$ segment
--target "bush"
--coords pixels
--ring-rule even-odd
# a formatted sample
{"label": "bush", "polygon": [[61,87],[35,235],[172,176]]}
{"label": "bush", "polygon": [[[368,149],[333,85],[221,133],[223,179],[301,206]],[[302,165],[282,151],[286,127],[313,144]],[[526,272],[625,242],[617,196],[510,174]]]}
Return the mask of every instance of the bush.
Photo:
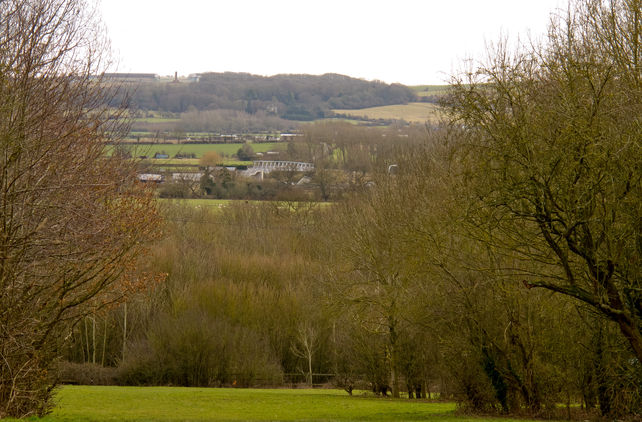
{"label": "bush", "polygon": [[58,376],[61,383],[66,384],[93,385],[115,385],[117,380],[118,372],[116,368],[110,367],[104,367],[100,365],[89,363],[77,363],[65,361],[60,361],[57,366]]}
{"label": "bush", "polygon": [[163,183],[159,189],[159,194],[160,198],[187,198],[191,197],[189,189],[185,184],[173,183]]}
{"label": "bush", "polygon": [[274,385],[282,383],[282,372],[279,365],[271,358],[267,343],[259,334],[248,328],[234,325],[223,319],[215,318],[197,310],[190,310],[173,317],[168,315],[158,320],[149,332],[147,338],[136,343],[129,351],[130,359],[120,367],[119,382],[128,385],[174,385],[207,387],[234,386],[247,387],[263,385]]}

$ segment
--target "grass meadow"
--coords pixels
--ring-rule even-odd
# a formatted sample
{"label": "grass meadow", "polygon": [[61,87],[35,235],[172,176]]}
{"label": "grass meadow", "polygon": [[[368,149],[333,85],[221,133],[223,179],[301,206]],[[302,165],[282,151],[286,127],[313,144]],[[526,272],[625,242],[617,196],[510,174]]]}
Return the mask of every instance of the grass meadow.
{"label": "grass meadow", "polygon": [[136,123],[178,123],[182,120],[179,118],[166,118],[158,116],[159,117],[155,117],[135,118],[133,121]]}
{"label": "grass meadow", "polygon": [[335,113],[352,116],[363,117],[370,119],[396,119],[414,123],[437,122],[440,116],[439,106],[431,103],[407,103],[409,104],[383,106],[360,109],[346,110],[333,110]]}
{"label": "grass meadow", "polygon": [[382,398],[357,393],[352,397],[340,390],[314,389],[226,389],[166,387],[63,386],[56,395],[56,406],[51,414],[39,420],[43,422],[80,421],[378,421],[403,421],[478,422],[482,420],[509,422],[518,420],[499,418],[484,419],[457,415],[454,403],[432,402],[417,400]]}
{"label": "grass meadow", "polygon": [[[200,158],[189,158],[177,159],[171,158],[169,159],[148,159],[146,162],[153,165],[158,167],[169,166],[200,166]],[[253,165],[253,161],[244,161],[229,159],[224,159],[221,161],[217,162],[217,165],[230,166],[235,166],[242,165],[249,166]]]}
{"label": "grass meadow", "polygon": [[233,199],[205,199],[201,198],[189,199],[182,199],[162,198],[164,199],[159,199],[160,203],[165,205],[180,206],[214,210],[218,210],[236,202],[242,202],[263,205],[269,203],[277,206],[281,209],[295,209],[298,207],[314,206],[325,207],[332,205],[332,202],[312,202],[282,201],[269,201]]}
{"label": "grass meadow", "polygon": [[[243,144],[234,144],[123,144],[132,151],[132,154],[137,156],[144,155],[150,157],[157,153],[163,152],[167,153],[171,158],[178,153],[187,154],[195,154],[197,158],[202,157],[206,152],[215,151],[222,156],[230,156],[236,154]],[[254,152],[262,152],[283,150],[287,145],[284,143],[253,143],[251,145]]]}
{"label": "grass meadow", "polygon": [[417,95],[421,97],[432,96],[442,96],[447,94],[450,89],[449,85],[420,85],[416,86],[409,86],[415,93]]}
{"label": "grass meadow", "polygon": [[224,199],[200,199],[159,199],[161,204],[183,206],[195,208],[218,209],[222,208],[230,204],[234,200]]}

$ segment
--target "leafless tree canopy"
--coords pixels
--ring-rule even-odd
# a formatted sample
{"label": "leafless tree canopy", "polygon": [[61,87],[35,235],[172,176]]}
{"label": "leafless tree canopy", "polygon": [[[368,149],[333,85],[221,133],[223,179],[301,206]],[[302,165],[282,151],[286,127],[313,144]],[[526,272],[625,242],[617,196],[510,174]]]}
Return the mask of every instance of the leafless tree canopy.
{"label": "leafless tree canopy", "polygon": [[528,260],[544,263],[547,267],[537,271],[526,269],[522,275],[528,287],[541,287],[578,299],[616,323],[631,346],[638,360],[642,359],[642,298],[640,294],[640,156],[642,93],[640,61],[642,53],[642,3],[638,0],[586,0],[572,5],[567,15],[552,21],[547,44],[511,53],[503,46],[493,53],[490,60],[476,71],[456,80],[449,106],[455,123],[466,128],[465,135],[471,147],[470,160],[476,185],[472,207],[480,211],[476,223],[494,231],[498,235],[493,241],[504,248],[517,251]]}
{"label": "leafless tree canopy", "polygon": [[155,234],[156,213],[150,196],[134,183],[133,163],[105,157],[103,141],[107,138],[118,138],[124,129],[126,108],[109,108],[105,105],[117,88],[106,84],[96,77],[106,65],[103,56],[106,46],[89,4],[81,0],[8,0],[0,2],[0,356],[0,416],[20,416],[45,413],[53,382],[48,371],[57,353],[58,344],[74,321],[91,309],[100,308],[120,299],[135,282],[128,274],[133,260],[140,251],[142,242]]}

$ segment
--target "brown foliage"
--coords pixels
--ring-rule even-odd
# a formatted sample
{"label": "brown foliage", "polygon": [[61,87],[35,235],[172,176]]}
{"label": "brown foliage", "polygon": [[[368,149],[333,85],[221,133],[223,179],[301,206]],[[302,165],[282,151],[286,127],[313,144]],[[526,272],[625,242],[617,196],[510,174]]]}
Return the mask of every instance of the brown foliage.
{"label": "brown foliage", "polygon": [[85,314],[120,300],[127,292],[138,287],[129,275],[145,241],[157,235],[158,217],[153,196],[135,181],[134,164],[115,157],[105,158],[103,139],[120,136],[124,129],[125,108],[110,108],[105,105],[117,89],[90,76],[102,67],[100,54],[105,45],[97,35],[89,9],[83,0],[9,0],[0,5],[0,193],[0,416],[23,416],[46,413],[53,382],[51,367],[61,342],[72,324]]}

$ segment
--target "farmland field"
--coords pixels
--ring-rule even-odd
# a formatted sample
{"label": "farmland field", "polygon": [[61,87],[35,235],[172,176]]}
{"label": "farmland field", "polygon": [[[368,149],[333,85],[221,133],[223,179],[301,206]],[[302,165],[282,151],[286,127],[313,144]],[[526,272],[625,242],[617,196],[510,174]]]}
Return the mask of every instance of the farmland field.
{"label": "farmland field", "polygon": [[[215,151],[223,156],[230,156],[235,154],[243,144],[234,144],[124,144],[136,156],[144,155],[150,157],[157,153],[165,152],[172,158],[178,153],[185,154],[195,154],[198,159],[205,153],[211,151]],[[285,143],[254,143],[250,144],[255,152],[262,152],[283,150],[287,147]]]}
{"label": "farmland field", "polygon": [[196,208],[215,209],[220,209],[236,202],[240,202],[265,205],[266,204],[274,204],[280,208],[284,208],[309,207],[315,206],[323,207],[330,206],[333,202],[323,202],[273,201],[269,201],[236,199],[205,199],[201,198],[193,199],[166,199],[164,198],[159,200],[162,204],[184,206]]}
{"label": "farmland field", "polygon": [[153,117],[147,117],[143,118],[135,118],[134,121],[136,123],[177,123],[181,121],[181,119],[177,118],[173,118]]}
{"label": "farmland field", "polygon": [[278,421],[340,421],[357,420],[380,421],[419,421],[462,422],[487,420],[510,422],[515,420],[503,418],[492,418],[484,419],[456,415],[454,403],[441,403],[403,399],[379,398],[369,395],[356,394],[352,398],[343,391],[322,389],[220,389],[165,387],[109,387],[65,386],[59,390],[56,398],[57,404],[51,415],[39,420],[45,422],[78,421]]}
{"label": "farmland field", "polygon": [[374,107],[361,109],[343,110],[338,109],[332,111],[338,114],[361,117],[371,119],[396,119],[414,123],[437,122],[439,118],[439,106],[431,103],[408,103],[408,104]]}
{"label": "farmland field", "polygon": [[161,204],[172,205],[184,206],[196,208],[209,208],[216,209],[221,208],[231,203],[232,200],[226,199],[159,199]]}
{"label": "farmland field", "polygon": [[419,97],[434,96],[441,96],[447,94],[450,88],[450,85],[420,85],[416,86],[409,86]]}
{"label": "farmland field", "polygon": [[[200,159],[196,158],[185,158],[181,159],[173,158],[168,159],[151,159],[144,161],[157,167],[168,166],[200,166]],[[253,163],[253,161],[244,161],[229,159],[224,159],[217,163],[218,165],[231,166],[251,166]]]}

